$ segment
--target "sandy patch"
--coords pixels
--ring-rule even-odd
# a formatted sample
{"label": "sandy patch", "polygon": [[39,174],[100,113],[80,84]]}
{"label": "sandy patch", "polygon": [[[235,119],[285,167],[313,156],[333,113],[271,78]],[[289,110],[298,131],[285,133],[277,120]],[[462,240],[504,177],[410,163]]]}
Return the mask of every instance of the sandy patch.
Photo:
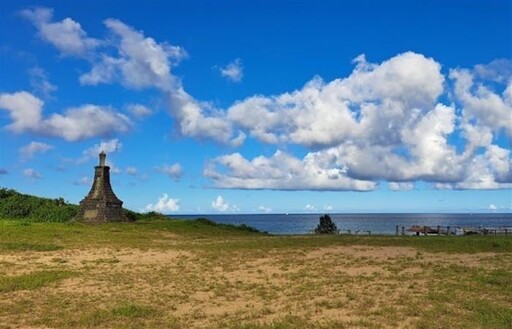
{"label": "sandy patch", "polygon": [[321,248],[308,252],[306,257],[309,259],[335,257],[350,260],[363,260],[386,261],[390,261],[409,258],[413,258],[419,260],[423,260],[427,262],[439,262],[445,264],[449,264],[473,267],[481,266],[486,260],[495,256],[495,253],[462,254],[436,253],[432,253],[409,247],[381,246],[338,246],[334,247]]}
{"label": "sandy patch", "polygon": [[117,250],[109,248],[102,248],[98,249],[76,249],[60,250],[48,252],[28,252],[12,254],[0,254],[0,263],[5,262],[9,264],[6,275],[17,275],[29,272],[39,268],[58,267],[64,267],[72,269],[77,269],[85,266],[96,265],[136,266],[141,265],[162,265],[175,263],[178,259],[188,259],[193,255],[186,251],[166,250],[168,251],[154,250],[148,250],[144,251],[137,249],[124,248],[121,250]]}
{"label": "sandy patch", "polygon": [[108,309],[124,303],[153,306],[161,311],[164,316],[177,317],[189,328],[202,328],[214,324],[247,321],[266,323],[293,315],[315,321],[335,320],[348,323],[364,319],[375,313],[374,317],[387,321],[383,328],[411,327],[412,315],[402,321],[394,321],[388,313],[402,310],[414,302],[419,302],[434,284],[430,265],[447,267],[453,265],[472,267],[485,267],[487,261],[496,255],[491,253],[465,254],[431,253],[408,247],[372,246],[356,246],[320,247],[306,251],[298,249],[276,249],[267,253],[230,251],[220,257],[199,251],[168,250],[125,248],[121,249],[103,248],[74,249],[45,252],[29,252],[0,255],[0,261],[9,264],[3,272],[12,275],[47,268],[74,270],[78,275],[61,281],[57,284],[32,291],[19,291],[9,295],[35,299],[51,295],[80,301],[90,306],[89,313],[97,309]]}

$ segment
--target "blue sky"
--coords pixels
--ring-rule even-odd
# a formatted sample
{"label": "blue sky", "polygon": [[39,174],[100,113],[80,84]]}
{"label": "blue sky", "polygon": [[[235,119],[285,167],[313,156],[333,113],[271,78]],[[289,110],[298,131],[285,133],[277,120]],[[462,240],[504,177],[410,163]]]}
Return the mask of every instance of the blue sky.
{"label": "blue sky", "polygon": [[512,212],[512,6],[510,1],[470,1],[462,6],[459,1],[333,1],[303,2],[293,1],[259,2],[245,1],[99,2],[1,1],[0,131],[1,135],[0,185],[27,193],[79,202],[88,192],[100,149],[107,151],[114,190],[127,208],[144,211],[155,210],[166,213],[359,212]]}

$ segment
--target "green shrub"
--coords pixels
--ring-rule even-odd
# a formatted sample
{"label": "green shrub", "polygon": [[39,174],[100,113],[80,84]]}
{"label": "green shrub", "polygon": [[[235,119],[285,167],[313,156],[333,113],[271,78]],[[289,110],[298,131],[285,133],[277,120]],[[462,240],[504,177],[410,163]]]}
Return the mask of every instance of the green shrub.
{"label": "green shrub", "polygon": [[167,216],[157,212],[153,211],[145,213],[139,213],[131,210],[125,209],[123,209],[124,214],[131,220],[133,221],[144,220],[165,220],[169,219]]}
{"label": "green shrub", "polygon": [[2,188],[0,191],[0,218],[20,219],[29,220],[35,222],[64,222],[70,220],[76,215],[78,208],[77,206],[66,202],[61,198],[55,199],[43,198],[19,193],[11,189]]}
{"label": "green shrub", "polygon": [[325,214],[319,218],[319,223],[315,230],[315,233],[320,234],[333,234],[338,233],[338,230],[336,226],[329,215]]}

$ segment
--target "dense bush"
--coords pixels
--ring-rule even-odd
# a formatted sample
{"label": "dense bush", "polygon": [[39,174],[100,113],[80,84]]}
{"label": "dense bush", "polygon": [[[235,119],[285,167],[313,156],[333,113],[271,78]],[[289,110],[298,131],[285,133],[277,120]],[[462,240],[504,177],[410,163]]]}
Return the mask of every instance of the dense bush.
{"label": "dense bush", "polygon": [[66,202],[61,198],[56,199],[42,198],[19,193],[11,189],[2,188],[0,191],[0,218],[19,219],[28,219],[32,221],[43,221],[62,222],[70,220],[76,215],[78,208],[77,206]]}
{"label": "dense bush", "polygon": [[170,218],[158,212],[152,211],[145,213],[139,213],[131,210],[125,209],[123,209],[125,216],[129,219],[133,221],[142,220],[153,220],[157,219],[161,220],[165,219],[165,220]]}
{"label": "dense bush", "polygon": [[315,233],[320,234],[333,234],[338,233],[338,230],[336,226],[329,215],[325,215],[321,216],[319,220],[320,222],[315,230]]}

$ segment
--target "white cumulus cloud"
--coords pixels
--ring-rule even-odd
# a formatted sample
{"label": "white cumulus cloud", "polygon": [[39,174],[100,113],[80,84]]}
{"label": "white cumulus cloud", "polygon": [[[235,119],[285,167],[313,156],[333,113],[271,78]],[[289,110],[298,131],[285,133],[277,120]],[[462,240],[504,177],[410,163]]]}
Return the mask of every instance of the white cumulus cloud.
{"label": "white cumulus cloud", "polygon": [[118,133],[125,133],[131,130],[132,123],[126,116],[115,111],[109,107],[99,106],[90,104],[86,104],[79,107],[67,109],[64,114],[53,114],[42,122],[41,131],[46,135],[61,137],[68,141],[75,141],[98,136],[109,136]]}
{"label": "white cumulus cloud", "polygon": [[129,104],[128,107],[128,111],[133,115],[138,118],[144,118],[152,115],[154,113],[151,109],[144,105],[140,104]]}
{"label": "white cumulus cloud", "polygon": [[327,154],[315,153],[308,153],[302,160],[286,153],[278,151],[271,157],[260,156],[248,161],[241,154],[236,153],[219,157],[211,161],[204,170],[204,175],[212,179],[216,187],[221,188],[260,189],[295,190],[351,190],[368,191],[377,188],[377,182],[353,179],[346,175],[346,169]]}
{"label": "white cumulus cloud", "polygon": [[438,96],[442,93],[444,78],[440,71],[440,65],[432,59],[419,54],[408,52],[394,57],[380,64],[373,64],[360,60],[351,75],[344,79],[336,79],[327,83],[317,76],[299,90],[275,96],[254,96],[235,104],[228,109],[228,119],[248,132],[254,137],[265,143],[280,143],[284,142],[310,146],[331,146],[350,139],[370,139],[376,143],[392,144],[399,138],[397,130],[400,126],[415,114],[415,110],[425,111],[433,107]]}
{"label": "white cumulus cloud", "polygon": [[334,208],[330,205],[324,205],[323,209],[326,211],[332,211],[333,209]]}
{"label": "white cumulus cloud", "polygon": [[237,58],[226,66],[219,69],[221,76],[222,76],[233,82],[241,82],[241,81],[243,77],[243,68],[242,64],[241,59]]}
{"label": "white cumulus cloud", "polygon": [[469,69],[452,69],[449,76],[455,82],[455,95],[463,108],[463,115],[462,119],[466,122],[476,121],[476,126],[485,128],[487,127],[493,130],[503,129],[509,136],[512,136],[512,100],[508,94],[512,89],[512,77],[506,82],[507,87],[501,95],[482,83],[483,81],[475,82],[475,76]]}
{"label": "white cumulus cloud", "polygon": [[258,209],[258,211],[265,213],[270,213],[272,212],[272,208],[264,206],[259,206]]}
{"label": "white cumulus cloud", "polygon": [[199,102],[192,97],[181,87],[176,90],[168,93],[168,105],[170,113],[176,120],[175,124],[178,131],[181,135],[201,139],[211,139],[224,144],[230,144],[234,146],[238,146],[242,144],[245,138],[245,133],[240,133],[235,138],[231,122],[227,120],[224,112],[214,107],[209,103]]}
{"label": "white cumulus cloud", "polygon": [[101,44],[100,40],[88,37],[86,33],[81,27],[79,23],[70,18],[66,18],[61,21],[56,22],[52,22],[53,14],[53,10],[46,8],[36,8],[34,9],[28,9],[21,11],[22,15],[26,18],[37,28],[39,36],[45,41],[53,45],[64,55],[69,55],[81,57],[86,57]]}
{"label": "white cumulus cloud", "polygon": [[[444,77],[437,62],[420,54],[406,52],[378,64],[369,63],[363,55],[356,58],[354,71],[347,77],[326,83],[318,77],[307,83],[302,89],[275,96],[253,96],[235,104],[227,109],[226,116],[218,115],[231,129],[230,134],[237,129],[264,143],[281,145],[296,144],[312,150],[302,159],[279,152],[271,157],[260,156],[250,160],[237,153],[220,156],[207,164],[204,174],[213,180],[214,186],[223,188],[328,190],[373,190],[381,180],[390,182],[389,188],[395,190],[412,188],[415,181],[428,181],[438,188],[471,189],[493,189],[510,188],[512,181],[510,152],[493,143],[496,131],[504,130],[508,135],[512,126],[512,83],[501,76],[492,81],[501,81],[505,86],[501,95],[495,92],[480,79],[476,84],[475,77],[496,74],[487,72],[478,74],[466,69],[451,70],[450,76],[455,82],[455,99],[464,107],[461,114],[454,105],[447,106],[437,101],[444,92]],[[462,152],[450,138],[457,135],[466,140]],[[483,147],[486,154],[480,154]]]}
{"label": "white cumulus cloud", "polygon": [[237,211],[239,210],[237,206],[229,203],[223,199],[223,197],[219,195],[216,198],[211,204],[212,208],[220,212],[233,211]]}
{"label": "white cumulus cloud", "polygon": [[38,131],[41,126],[43,101],[29,93],[25,91],[13,93],[12,94],[6,93],[0,93],[0,108],[8,111],[10,117],[13,122],[7,126],[8,129],[16,133],[20,133],[28,131]]}
{"label": "white cumulus cloud", "polygon": [[99,153],[104,152],[107,154],[111,154],[122,150],[123,144],[116,138],[102,141],[98,144],[96,144],[82,152],[83,156],[82,157],[83,160],[87,160],[90,158],[94,158],[98,157]]}
{"label": "white cumulus cloud", "polygon": [[16,133],[22,133],[29,132],[38,134],[44,136],[59,137],[67,141],[76,141],[99,136],[108,136],[120,133],[125,133],[131,130],[132,124],[129,118],[109,107],[86,104],[78,107],[66,109],[63,114],[59,113],[55,113],[43,118],[43,108],[44,102],[30,93],[23,91],[12,93],[0,93],[0,108],[8,111],[10,117],[13,122],[6,127]]}
{"label": "white cumulus cloud", "polygon": [[46,71],[41,68],[36,66],[28,70],[30,78],[30,84],[32,87],[35,94],[39,95],[44,98],[50,98],[52,93],[56,91],[58,88],[50,82]]}
{"label": "white cumulus cloud", "polygon": [[145,37],[143,33],[132,28],[119,20],[110,18],[104,21],[105,25],[113,35],[112,45],[116,48],[117,52],[116,58],[106,54],[101,54],[101,60],[95,63],[90,72],[85,74],[80,77],[80,82],[85,85],[95,85],[101,83],[109,83],[116,80],[126,87],[134,89],[140,89],[150,87],[155,87],[164,90],[170,90],[176,82],[171,74],[171,67],[187,56],[186,52],[183,48],[170,45],[166,43],[158,43],[153,38]]}
{"label": "white cumulus cloud", "polygon": [[388,185],[389,190],[394,191],[409,191],[414,189],[414,183],[410,182],[389,182]]}
{"label": "white cumulus cloud", "polygon": [[174,212],[179,211],[180,207],[180,200],[171,198],[165,193],[163,193],[162,197],[158,198],[158,201],[154,204],[148,204],[145,208],[146,211],[154,211],[162,213]]}
{"label": "white cumulus cloud", "polygon": [[32,142],[25,146],[21,148],[20,148],[19,152],[21,156],[22,160],[28,160],[32,158],[36,153],[44,153],[54,148],[50,145],[45,143],[38,142],[32,141]]}

